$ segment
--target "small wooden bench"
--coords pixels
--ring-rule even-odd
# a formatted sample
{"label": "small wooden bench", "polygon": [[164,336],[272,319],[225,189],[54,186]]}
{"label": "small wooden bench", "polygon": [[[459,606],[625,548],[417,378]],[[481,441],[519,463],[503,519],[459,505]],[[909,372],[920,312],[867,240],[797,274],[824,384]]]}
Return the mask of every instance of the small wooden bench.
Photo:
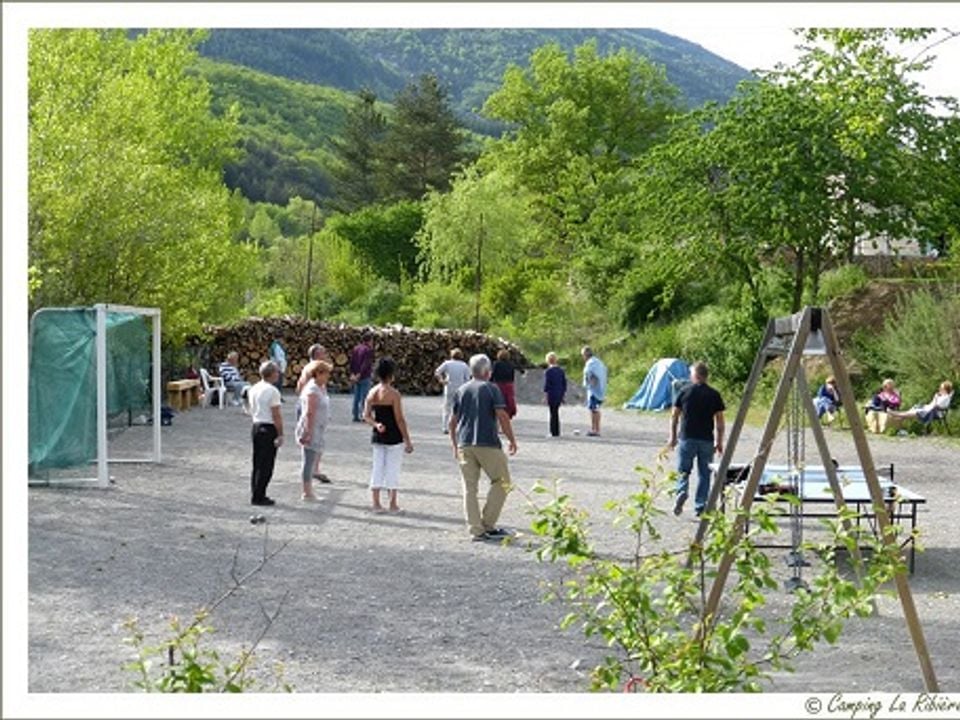
{"label": "small wooden bench", "polygon": [[167,383],[168,404],[175,409],[181,411],[189,410],[194,405],[198,405],[200,401],[200,379],[183,379],[174,381]]}

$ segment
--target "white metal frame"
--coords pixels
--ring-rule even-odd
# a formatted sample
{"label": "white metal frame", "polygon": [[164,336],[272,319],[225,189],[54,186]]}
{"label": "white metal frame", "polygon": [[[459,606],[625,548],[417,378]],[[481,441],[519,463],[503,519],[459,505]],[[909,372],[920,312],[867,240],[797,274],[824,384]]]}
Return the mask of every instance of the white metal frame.
{"label": "white metal frame", "polygon": [[[96,417],[97,421],[97,473],[95,478],[57,478],[45,481],[41,484],[98,486],[102,488],[109,488],[109,463],[161,462],[161,409],[162,399],[161,378],[161,309],[99,303],[92,306],[96,313],[95,339],[96,351],[97,403]],[[150,458],[108,458],[107,427],[107,345],[106,322],[107,314],[111,312],[133,314],[150,317],[152,328],[152,362],[153,447]]]}

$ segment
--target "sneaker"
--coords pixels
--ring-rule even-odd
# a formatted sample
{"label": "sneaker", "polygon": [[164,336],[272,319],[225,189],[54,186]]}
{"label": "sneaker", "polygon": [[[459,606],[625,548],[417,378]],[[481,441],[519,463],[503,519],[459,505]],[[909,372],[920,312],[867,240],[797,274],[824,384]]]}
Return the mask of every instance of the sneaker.
{"label": "sneaker", "polygon": [[514,534],[509,530],[502,528],[496,527],[486,531],[486,535],[492,538],[500,538],[512,536]]}
{"label": "sneaker", "polygon": [[474,542],[488,542],[500,539],[493,536],[491,536],[487,531],[478,535],[473,535],[470,539]]}
{"label": "sneaker", "polygon": [[328,484],[332,483],[332,481],[329,477],[322,473],[313,474],[313,478],[321,483]]}
{"label": "sneaker", "polygon": [[688,497],[687,493],[681,493],[677,496],[673,510],[674,515],[678,516],[682,513],[684,504]]}
{"label": "sneaker", "polygon": [[265,497],[259,500],[255,499],[251,501],[251,505],[266,506],[272,506],[276,504],[276,501],[268,497]]}
{"label": "sneaker", "polygon": [[600,433],[591,431],[587,431],[587,436],[594,437],[599,437],[600,435]]}

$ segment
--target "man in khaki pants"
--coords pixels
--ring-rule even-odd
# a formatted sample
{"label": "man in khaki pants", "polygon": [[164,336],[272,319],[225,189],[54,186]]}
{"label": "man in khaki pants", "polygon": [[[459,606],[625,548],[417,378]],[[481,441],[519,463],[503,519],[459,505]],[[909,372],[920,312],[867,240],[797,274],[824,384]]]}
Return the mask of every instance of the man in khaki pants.
{"label": "man in khaki pants", "polygon": [[[507,457],[502,448],[498,433],[498,423],[508,441],[508,451],[510,455],[516,454],[517,448],[504,397],[497,386],[488,381],[491,373],[491,362],[485,354],[471,356],[469,363],[472,379],[460,387],[456,393],[449,423],[449,432],[463,480],[464,506],[468,527],[474,541],[500,540],[511,533],[495,526],[510,488],[510,478]],[[492,481],[482,511],[479,506],[478,489],[481,469]]]}

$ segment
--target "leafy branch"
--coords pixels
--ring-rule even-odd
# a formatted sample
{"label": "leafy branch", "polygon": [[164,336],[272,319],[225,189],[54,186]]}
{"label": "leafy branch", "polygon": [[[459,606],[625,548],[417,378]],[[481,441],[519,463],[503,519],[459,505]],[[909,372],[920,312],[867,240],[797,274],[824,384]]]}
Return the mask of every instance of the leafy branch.
{"label": "leafy branch", "polygon": [[[263,536],[263,550],[258,563],[243,575],[239,573],[239,547],[235,550],[230,569],[231,586],[212,602],[196,611],[191,622],[184,626],[176,615],[170,619],[172,635],[156,645],[147,645],[137,618],[130,618],[123,624],[129,634],[123,641],[136,650],[136,659],[123,667],[137,674],[133,685],[147,692],[242,692],[252,686],[253,682],[246,674],[252,664],[255,651],[276,621],[289,595],[289,591],[284,594],[273,611],[269,612],[262,603],[258,603],[265,622],[252,644],[233,662],[223,661],[216,650],[200,647],[202,637],[215,629],[206,622],[211,614],[266,566],[269,561],[288,546],[288,540],[272,551],[268,547],[269,534],[265,524]],[[291,687],[282,681],[282,668],[276,672],[278,686],[289,691]],[[157,677],[153,672],[155,660],[167,660]]]}
{"label": "leafy branch", "polygon": [[[640,468],[640,489],[621,502],[608,503],[607,509],[615,512],[613,525],[627,524],[633,533],[633,555],[627,560],[610,559],[597,553],[590,540],[586,515],[556,485],[551,489],[537,483],[527,497],[533,517],[532,529],[542,542],[532,550],[540,563],[562,561],[570,576],[550,588],[547,599],[564,601],[571,608],[560,624],[562,629],[579,622],[585,637],[600,636],[613,651],[592,671],[592,689],[616,689],[626,680],[626,690],[667,691],[759,691],[768,671],[790,670],[789,661],[821,642],[836,643],[846,619],[870,614],[874,597],[903,564],[896,546],[882,543],[866,528],[850,527],[843,517],[825,524],[830,536],[821,544],[803,544],[820,562],[809,588],[795,592],[789,613],[769,625],[768,595],[778,588],[768,556],[757,549],[757,535],[780,531],[775,519],[784,515],[773,496],[751,510],[751,530],[738,535],[734,529],[745,520],[743,509],[729,515],[709,512],[710,531],[704,542],[682,552],[656,549],[661,537],[654,520],[663,513],[654,502],[664,491],[663,467],[653,472]],[[705,617],[706,583],[714,577],[714,565],[729,551],[734,557],[735,578],[716,617]],[[860,545],[870,548],[870,559],[858,583],[844,579],[836,566],[836,549]],[[546,496],[550,499],[542,506],[536,501]],[[687,564],[688,551],[694,562]]]}

